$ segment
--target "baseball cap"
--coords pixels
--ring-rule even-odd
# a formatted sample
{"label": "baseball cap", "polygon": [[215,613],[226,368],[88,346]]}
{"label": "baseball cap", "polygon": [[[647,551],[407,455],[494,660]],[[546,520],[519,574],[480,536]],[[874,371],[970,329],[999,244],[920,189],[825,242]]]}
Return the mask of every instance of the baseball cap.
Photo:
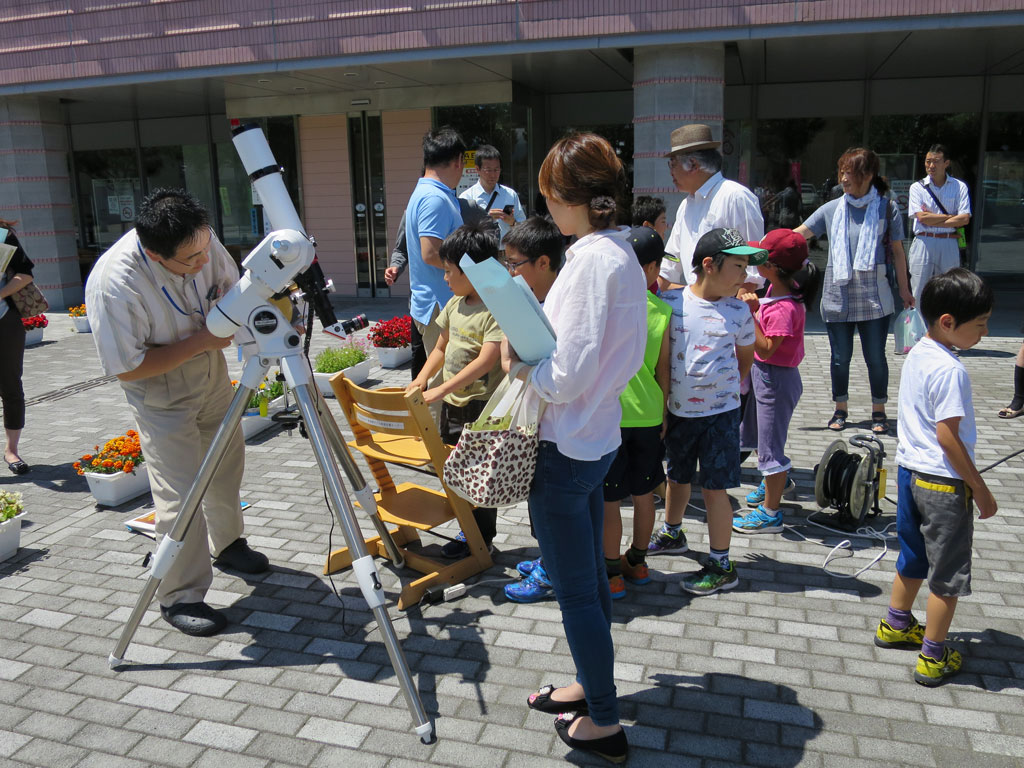
{"label": "baseball cap", "polygon": [[639,263],[643,266],[663,258],[665,254],[664,243],[660,235],[650,227],[640,226],[631,228],[627,239],[637,256]]}
{"label": "baseball cap", "polygon": [[749,244],[737,230],[732,228],[716,228],[703,235],[698,241],[694,250],[692,264],[695,269],[702,263],[704,258],[713,257],[719,253],[725,253],[729,255],[744,256],[748,257],[748,265],[755,266],[762,264],[768,259],[768,251],[757,243]]}
{"label": "baseball cap", "polygon": [[749,245],[768,250],[768,261],[789,272],[795,272],[801,269],[809,257],[807,242],[805,238],[791,229],[782,228],[774,230],[766,234],[759,243],[749,243]]}

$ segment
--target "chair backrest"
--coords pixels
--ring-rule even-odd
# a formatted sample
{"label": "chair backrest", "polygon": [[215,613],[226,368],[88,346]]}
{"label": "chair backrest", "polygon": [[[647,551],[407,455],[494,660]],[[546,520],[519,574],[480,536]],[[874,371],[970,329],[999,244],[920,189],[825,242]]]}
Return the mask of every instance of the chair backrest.
{"label": "chair backrest", "polygon": [[[365,389],[353,383],[340,372],[330,379],[331,386],[353,431],[357,448],[363,452],[371,466],[376,461],[421,467],[425,462],[431,464],[438,479],[443,481],[443,465],[451,449],[442,442],[437,426],[419,388],[407,393],[401,388]],[[374,438],[374,434],[410,438],[410,440]]]}

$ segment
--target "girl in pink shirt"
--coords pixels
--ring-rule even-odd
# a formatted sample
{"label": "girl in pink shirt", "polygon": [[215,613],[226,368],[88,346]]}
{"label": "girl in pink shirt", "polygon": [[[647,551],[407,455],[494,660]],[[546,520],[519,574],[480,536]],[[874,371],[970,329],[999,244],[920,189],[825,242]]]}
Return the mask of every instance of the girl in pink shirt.
{"label": "girl in pink shirt", "polygon": [[758,467],[763,477],[761,487],[747,498],[752,500],[763,499],[754,510],[733,519],[733,530],[743,534],[777,533],[783,531],[783,517],[780,505],[792,464],[785,452],[789,424],[803,389],[798,367],[804,356],[805,306],[816,281],[817,271],[809,262],[806,240],[787,228],[768,232],[759,245],[769,251],[769,260],[756,269],[771,284],[763,300],[750,293],[744,296],[755,318],[755,361],[750,375],[754,399],[747,407],[742,427],[741,445],[757,445]]}

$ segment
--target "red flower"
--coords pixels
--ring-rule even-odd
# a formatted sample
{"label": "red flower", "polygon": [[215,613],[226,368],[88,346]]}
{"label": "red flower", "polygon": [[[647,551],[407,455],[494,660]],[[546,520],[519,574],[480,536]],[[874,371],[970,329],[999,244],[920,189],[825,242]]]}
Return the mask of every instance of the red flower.
{"label": "red flower", "polygon": [[388,320],[378,321],[369,331],[369,339],[371,344],[376,347],[391,348],[405,347],[411,345],[411,330],[412,318],[406,315]]}
{"label": "red flower", "polygon": [[22,323],[25,331],[37,328],[44,328],[48,326],[48,321],[45,315],[41,314],[39,315],[27,318],[22,318]]}

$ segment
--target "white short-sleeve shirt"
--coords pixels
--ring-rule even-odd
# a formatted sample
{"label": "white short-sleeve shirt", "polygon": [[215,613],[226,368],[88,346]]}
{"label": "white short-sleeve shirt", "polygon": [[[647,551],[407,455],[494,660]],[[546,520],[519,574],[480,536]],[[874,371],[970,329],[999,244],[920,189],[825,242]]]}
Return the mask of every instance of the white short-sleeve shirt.
{"label": "white short-sleeve shirt", "polygon": [[959,435],[973,461],[977,435],[970,380],[963,364],[949,349],[928,337],[918,342],[907,356],[901,373],[898,406],[898,428],[899,440],[896,458],[897,465],[916,471],[952,478],[961,478],[948,460],[937,439],[936,424],[948,418],[960,417]]}
{"label": "white short-sleeve shirt", "polygon": [[[719,171],[706,181],[694,194],[686,196],[681,202],[666,245],[666,257],[663,261],[660,276],[672,283],[689,285],[695,281],[692,266],[693,252],[700,237],[715,228],[726,227],[737,229],[747,242],[758,242],[764,237],[764,223],[757,197],[748,189],[739,183],[726,179]],[[755,267],[748,267],[748,281],[761,285],[765,282]]]}
{"label": "white short-sleeve shirt", "polygon": [[239,279],[239,269],[228,252],[212,232],[208,262],[195,277],[176,275],[145,255],[133,228],[120,238],[95,264],[87,280],[86,298],[92,335],[105,374],[115,375],[132,371],[140,365],[148,349],[172,344],[191,336],[204,326],[210,309]]}
{"label": "white short-sleeve shirt", "polygon": [[927,177],[911,185],[909,193],[908,211],[914,233],[953,233],[955,228],[927,226],[918,221],[915,214],[921,212],[942,214],[941,210],[928,190],[929,187],[940,200],[948,215],[971,214],[970,200],[967,185],[960,180],[947,175],[945,183],[941,187],[937,186]]}

